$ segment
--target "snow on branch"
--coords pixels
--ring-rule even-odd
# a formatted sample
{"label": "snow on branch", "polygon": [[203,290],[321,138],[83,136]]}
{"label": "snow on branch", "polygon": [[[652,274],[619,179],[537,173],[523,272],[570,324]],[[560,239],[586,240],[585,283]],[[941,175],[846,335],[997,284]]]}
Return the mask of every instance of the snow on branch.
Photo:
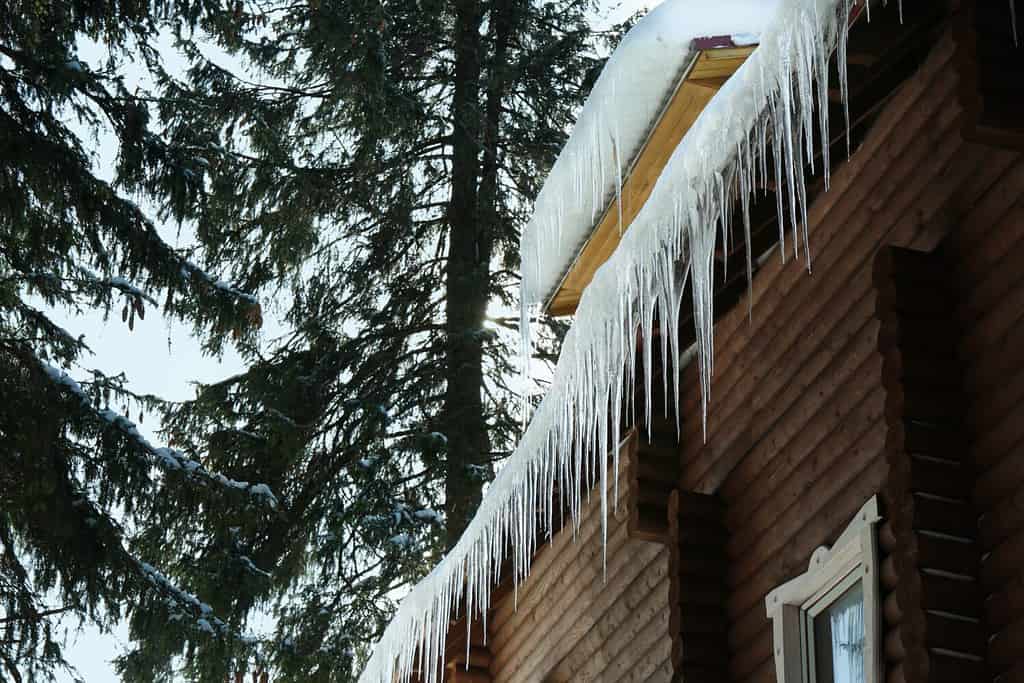
{"label": "snow on branch", "polygon": [[[111,551],[119,557],[126,567],[163,597],[164,602],[170,613],[169,620],[174,621],[190,620],[195,629],[207,635],[245,640],[245,636],[237,635],[226,622],[215,615],[213,607],[190,592],[180,587],[151,564],[134,556],[123,544],[123,530],[113,519],[96,507],[95,503],[83,493],[75,500],[74,505],[85,518],[87,523],[98,532]],[[74,381],[67,377],[63,381],[69,387],[75,386]]]}
{"label": "snow on branch", "polygon": [[251,304],[258,304],[257,297],[233,287],[224,281],[213,277],[208,274],[198,266],[187,259],[183,259],[180,271],[182,278],[186,280],[191,278],[195,278],[201,281],[206,285],[238,299],[244,300]]}
{"label": "snow on branch", "polygon": [[82,408],[106,425],[119,431],[140,450],[147,454],[152,464],[166,471],[182,472],[188,477],[203,481],[208,484],[244,492],[260,503],[274,509],[278,508],[278,500],[267,484],[234,480],[222,474],[210,472],[197,461],[190,458],[179,450],[166,447],[155,447],[140,433],[134,422],[108,408],[100,409],[94,406],[88,394],[79,383],[63,371],[39,359],[40,365],[44,372],[55,385],[80,400]]}
{"label": "snow on branch", "polygon": [[[651,397],[653,353],[679,358],[679,312],[687,282],[691,282],[697,339],[696,351],[705,406],[710,387],[713,341],[713,263],[717,238],[728,236],[734,201],[739,199],[748,246],[750,199],[757,186],[777,185],[780,233],[788,223],[794,233],[793,249],[808,254],[803,163],[814,161],[813,138],[828,140],[828,69],[831,53],[837,51],[841,94],[847,100],[846,45],[853,0],[668,0],[626,36],[625,47],[637,31],[665,37],[644,43],[652,53],[637,58],[662,70],[695,37],[685,22],[694,11],[693,22],[702,32],[715,16],[725,24],[718,33],[759,33],[759,47],[722,88],[677,147],[647,201],[612,257],[600,268],[581,299],[573,327],[566,336],[551,385],[518,446],[492,483],[474,519],[452,551],[407,595],[373,651],[359,683],[407,682],[415,669],[425,681],[438,681],[450,619],[463,608],[471,618],[485,613],[503,562],[511,560],[513,580],[518,583],[528,575],[532,555],[545,533],[535,524],[539,514],[551,534],[555,487],[565,499],[576,530],[586,493],[597,481],[606,537],[608,454],[613,454],[613,472],[617,471],[623,405],[631,406],[639,361],[643,363],[644,396]],[[604,93],[619,89],[607,111],[600,103],[576,131],[566,150],[575,149],[578,178],[554,181],[576,191],[538,201],[536,223],[550,220],[551,230],[563,230],[559,217],[571,218],[570,197],[581,196],[584,214],[593,213],[586,197],[603,179],[585,165],[607,172],[601,161],[623,147],[618,117],[628,120],[630,107],[654,107],[661,104],[622,96],[628,80],[645,76],[631,68],[630,60],[612,58],[602,78]],[[538,302],[547,261],[540,244],[545,238],[536,233],[524,237],[523,268],[534,284],[523,289],[524,298]],[[830,164],[826,144],[822,164],[827,188]],[[656,313],[667,335],[653,336]],[[643,408],[649,424],[652,408],[649,397]]]}

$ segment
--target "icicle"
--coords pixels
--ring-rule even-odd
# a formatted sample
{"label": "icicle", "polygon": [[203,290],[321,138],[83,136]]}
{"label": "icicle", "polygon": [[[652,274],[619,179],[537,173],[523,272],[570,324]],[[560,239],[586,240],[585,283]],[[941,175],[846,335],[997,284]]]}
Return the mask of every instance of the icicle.
{"label": "icicle", "polygon": [[852,11],[854,0],[838,0],[845,6],[846,10],[841,16],[846,17],[846,21],[838,25],[837,65],[841,97],[843,108],[848,158],[852,156],[852,144],[850,136],[851,126],[849,108],[849,98],[847,52],[850,26],[848,17]]}
{"label": "icicle", "polygon": [[1010,15],[1011,21],[1011,27],[1014,45],[1019,47],[1018,36],[1017,21],[1016,4],[1016,0],[1009,0]]}
{"label": "icicle", "polygon": [[[727,253],[732,239],[730,211],[739,199],[747,250],[748,305],[753,305],[750,196],[774,176],[780,231],[784,231],[787,214],[794,231],[794,252],[801,241],[810,259],[803,163],[813,159],[814,125],[822,141],[825,178],[828,182],[828,118],[814,119],[813,108],[827,109],[827,66],[832,48],[837,48],[844,107],[849,132],[845,55],[851,0],[783,0],[772,22],[762,33],[762,44],[711,101],[717,116],[702,116],[680,143],[619,248],[597,272],[583,296],[550,385],[512,457],[503,465],[463,537],[439,565],[407,595],[373,652],[360,683],[404,683],[416,669],[431,683],[439,679],[448,627],[453,614],[464,608],[468,621],[486,616],[493,586],[507,561],[514,580],[513,601],[518,606],[520,582],[530,575],[530,561],[545,532],[552,539],[556,511],[566,532],[579,533],[583,501],[599,486],[604,564],[607,568],[607,492],[617,501],[619,461],[624,416],[632,416],[634,424],[651,425],[655,318],[662,324],[661,353],[663,372],[673,371],[672,383],[662,374],[666,396],[679,397],[680,352],[678,334],[680,307],[688,283],[692,296],[703,427],[706,435],[714,363],[714,260],[717,245]],[[539,199],[534,230],[523,238],[524,304],[519,314],[528,328],[531,305],[547,294],[538,284],[555,251],[577,239],[565,222],[589,213],[610,194],[605,182],[621,183],[624,147],[616,117],[590,117],[578,130],[583,140],[566,159],[582,171]],[[521,334],[524,371],[528,372],[529,329]],[[643,406],[639,406],[633,387],[644,386]],[[674,402],[678,430],[679,401]]]}

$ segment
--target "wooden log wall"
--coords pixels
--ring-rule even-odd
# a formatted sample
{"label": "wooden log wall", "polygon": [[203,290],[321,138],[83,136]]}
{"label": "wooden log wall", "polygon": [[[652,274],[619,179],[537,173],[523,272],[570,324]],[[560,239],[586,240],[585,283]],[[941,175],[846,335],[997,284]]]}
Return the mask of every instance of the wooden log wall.
{"label": "wooden log wall", "polygon": [[[1016,411],[1024,392],[1024,319],[1024,269],[993,270],[1006,236],[994,227],[1007,216],[1024,189],[1024,165],[1017,155],[962,140],[952,39],[947,30],[917,74],[897,90],[852,158],[833,173],[831,190],[821,195],[811,207],[809,225],[813,272],[809,275],[805,263],[773,258],[759,272],[752,287],[752,322],[743,300],[715,325],[715,368],[706,441],[698,421],[683,424],[680,490],[716,495],[725,506],[729,674],[732,681],[775,681],[770,626],[762,603],[767,592],[804,571],[815,547],[833,542],[867,498],[884,490],[891,468],[884,454],[888,431],[883,361],[878,351],[878,294],[871,276],[876,253],[886,244],[930,252],[951,232],[967,233],[978,258],[963,267],[963,276],[978,284],[978,293],[963,305],[977,317],[961,346],[978,361],[966,369],[967,404],[988,392],[990,407],[969,409],[970,419],[983,425],[990,435],[971,448],[981,465],[975,497],[1000,504],[985,516],[992,553],[982,563],[982,583],[1000,595],[987,618],[1006,627],[1004,640],[989,645],[1004,653],[1020,651],[1019,639],[1024,632],[1024,581],[1019,560],[1024,554],[1020,492],[1024,469],[1024,416]],[[683,415],[699,415],[699,383],[693,366],[683,371]],[[1007,653],[1004,665],[1019,666]]]}
{"label": "wooden log wall", "polygon": [[[577,534],[569,523],[534,557],[529,578],[492,608],[489,625],[490,680],[496,683],[535,683],[547,681],[669,682],[673,673],[671,658],[669,550],[666,543],[668,498],[675,475],[674,470],[659,471],[659,465],[677,466],[678,461],[650,444],[649,440],[634,435],[628,440],[620,459],[618,509],[608,522],[607,564],[605,568],[602,543],[600,502],[596,495],[584,506]],[[638,527],[641,491],[644,509],[652,514],[660,508],[665,516],[662,523],[653,518]],[[610,481],[606,495],[613,497],[614,484]]]}
{"label": "wooden log wall", "polygon": [[958,294],[955,311],[962,332],[957,349],[964,366],[964,385],[967,426],[973,437],[969,445],[972,464],[977,473],[971,500],[980,517],[978,530],[982,555],[980,576],[986,626],[988,630],[987,649],[989,669],[994,679],[1003,683],[1024,682],[1024,200],[1024,163],[1021,156],[992,149],[991,165],[1006,169],[1002,181],[981,199],[963,219],[945,247],[952,261],[952,274]]}
{"label": "wooden log wall", "polygon": [[881,565],[882,588],[885,599],[885,654],[892,683],[987,680],[985,635],[979,577],[978,516],[971,501],[975,472],[968,447],[961,361],[957,348],[960,335],[953,304],[958,296],[945,252],[919,252],[889,247],[877,254],[874,275],[879,295],[878,316],[881,321],[877,347],[885,360],[883,369],[886,397],[887,442],[884,450],[891,468],[883,494],[888,519],[878,541],[885,555]]}
{"label": "wooden log wall", "polygon": [[725,608],[727,559],[726,554],[727,533],[724,524],[725,508],[715,495],[673,491],[669,504],[669,563],[672,579],[670,586],[671,619],[673,639],[672,662],[678,679],[690,683],[719,683],[728,679],[728,661],[727,616]]}

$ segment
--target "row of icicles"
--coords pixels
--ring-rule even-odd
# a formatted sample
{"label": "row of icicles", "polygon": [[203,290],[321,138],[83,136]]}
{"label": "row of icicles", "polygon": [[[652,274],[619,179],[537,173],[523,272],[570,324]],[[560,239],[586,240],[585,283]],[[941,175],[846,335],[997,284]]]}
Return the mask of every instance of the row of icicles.
{"label": "row of icicles", "polygon": [[[680,358],[678,331],[680,309],[687,283],[691,283],[704,420],[713,368],[713,258],[719,236],[727,245],[734,202],[740,202],[740,217],[747,240],[747,273],[752,271],[750,248],[750,199],[759,188],[776,185],[780,238],[785,251],[784,224],[792,226],[792,250],[810,263],[807,230],[807,198],[803,180],[804,163],[814,164],[813,137],[829,141],[828,86],[830,56],[836,51],[842,100],[847,111],[846,47],[853,0],[783,0],[774,24],[763,32],[760,46],[724,86],[673,154],[650,197],[608,262],[600,268],[582,297],[572,329],[567,334],[551,384],[516,449],[492,483],[478,511],[455,548],[406,596],[365,666],[359,683],[405,683],[415,672],[421,681],[440,681],[448,626],[458,613],[486,619],[491,592],[508,561],[515,586],[527,577],[533,552],[551,533],[556,515],[568,514],[574,534],[579,529],[580,511],[591,488],[598,483],[603,524],[602,543],[607,544],[609,452],[612,472],[618,472],[618,447],[623,431],[622,415],[640,412],[648,425],[652,417],[653,354],[660,351],[665,369],[669,358]],[[647,401],[637,407],[632,389],[640,371]],[[828,184],[828,146],[823,144],[821,168]],[[653,336],[656,316],[668,334]],[[675,391],[664,393],[678,397],[678,372],[671,373]],[[553,504],[556,489],[560,494],[560,509]],[[617,488],[612,486],[612,506],[617,498]],[[668,390],[669,376],[660,378]]]}

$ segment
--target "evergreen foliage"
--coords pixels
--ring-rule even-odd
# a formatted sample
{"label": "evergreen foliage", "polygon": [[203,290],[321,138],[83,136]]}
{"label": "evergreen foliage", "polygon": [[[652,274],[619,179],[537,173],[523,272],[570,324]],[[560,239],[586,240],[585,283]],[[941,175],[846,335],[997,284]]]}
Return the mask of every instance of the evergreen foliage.
{"label": "evergreen foliage", "polygon": [[[522,419],[515,386],[518,236],[531,202],[601,64],[594,51],[596,35],[587,24],[594,0],[205,0],[155,8],[144,3],[31,3],[0,18],[0,170],[0,381],[5,399],[0,409],[0,595],[4,600],[0,653],[11,677],[48,671],[59,660],[41,596],[57,589],[69,610],[103,622],[129,617],[134,648],[117,663],[126,681],[178,680],[223,681],[228,671],[270,666],[275,681],[350,681],[389,618],[400,589],[429,570],[469,521],[494,467],[514,446]],[[119,379],[98,375],[76,383],[56,369],[79,364],[84,343],[50,324],[31,296],[54,305],[122,312],[128,324],[160,302],[163,314],[187,320],[211,353],[230,339],[250,362],[244,373],[198,389],[196,400],[174,405],[128,393]],[[118,133],[117,188],[94,176],[83,144],[65,123],[70,115]],[[84,36],[109,46],[113,60],[131,59],[153,77],[153,92],[127,92],[113,62],[101,73],[76,62],[72,46]],[[121,194],[134,191],[158,203],[162,216],[193,225],[201,250],[191,256],[164,245],[150,220]],[[172,451],[150,446],[110,401],[159,410]],[[166,72],[153,46],[158,28],[171,33],[191,66],[185,75]],[[272,301],[285,332],[270,341],[255,339],[263,314],[255,300]],[[268,613],[276,627],[259,639],[239,635],[258,626]],[[553,324],[540,355],[550,358],[562,330]]]}
{"label": "evergreen foliage", "polygon": [[[104,627],[127,615],[139,622],[170,624],[178,643],[197,636],[229,644],[238,631],[190,593],[154,566],[161,559],[141,546],[134,529],[178,520],[178,498],[196,502],[215,498],[253,518],[270,518],[276,501],[268,489],[235,481],[208,469],[192,452],[155,447],[141,435],[127,414],[157,407],[158,400],[126,392],[122,377],[87,371],[89,350],[84,339],[52,322],[53,306],[100,315],[119,314],[129,327],[155,310],[191,325],[207,348],[216,352],[231,335],[244,345],[252,342],[262,314],[255,298],[215,278],[162,240],[151,218],[125,196],[128,191],[155,198],[167,215],[179,215],[202,189],[193,152],[152,132],[147,98],[128,91],[118,73],[120,63],[130,58],[145,68],[159,69],[152,8],[140,3],[5,3],[0,19],[0,681],[44,681],[65,666],[56,619],[69,615]],[[95,174],[89,151],[90,137],[113,133],[119,149],[116,185]],[[109,48],[110,64],[89,66],[77,59],[75,45],[86,38]],[[187,16],[197,10],[183,4],[166,8]]]}

